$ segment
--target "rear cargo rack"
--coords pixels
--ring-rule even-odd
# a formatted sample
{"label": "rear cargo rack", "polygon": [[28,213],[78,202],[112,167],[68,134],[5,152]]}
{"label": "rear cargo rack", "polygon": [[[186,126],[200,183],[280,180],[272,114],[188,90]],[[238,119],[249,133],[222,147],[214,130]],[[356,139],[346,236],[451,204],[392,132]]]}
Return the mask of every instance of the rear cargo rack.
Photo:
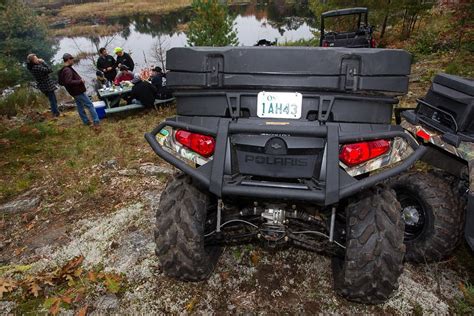
{"label": "rear cargo rack", "polygon": [[[299,121],[293,124],[290,122],[286,125],[267,125],[263,120],[244,120],[244,123],[227,118],[221,118],[214,129],[208,129],[178,121],[174,118],[161,123],[150,133],[146,133],[145,137],[156,154],[179,169],[188,174],[199,184],[218,197],[229,196],[243,196],[261,198],[304,200],[326,205],[330,205],[336,203],[342,198],[348,197],[357,192],[372,186],[407,169],[425,154],[427,147],[419,146],[412,136],[399,127],[393,127],[395,130],[385,130],[355,133],[350,131],[340,131],[337,123],[328,123],[322,126]],[[225,173],[225,166],[228,153],[228,143],[231,135],[240,133],[247,134],[287,134],[293,136],[324,138],[326,142],[324,164],[322,168],[321,180],[313,178],[314,185],[307,183],[289,183],[282,181],[266,181],[257,183],[247,177],[235,177]],[[350,176],[339,166],[339,144],[384,138],[393,138],[400,137],[406,140],[415,151],[412,155],[394,167],[362,179],[357,179]],[[167,126],[186,130],[192,132],[207,134],[216,137],[216,149],[213,160],[197,168],[192,167],[165,150],[156,139],[156,135]]]}

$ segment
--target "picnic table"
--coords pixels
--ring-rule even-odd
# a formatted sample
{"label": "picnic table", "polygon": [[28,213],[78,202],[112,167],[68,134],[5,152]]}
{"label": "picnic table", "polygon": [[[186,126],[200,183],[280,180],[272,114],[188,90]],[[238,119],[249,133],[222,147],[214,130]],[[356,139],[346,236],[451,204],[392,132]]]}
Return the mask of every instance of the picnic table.
{"label": "picnic table", "polygon": [[[99,97],[103,99],[106,105],[105,113],[114,113],[131,110],[144,108],[143,104],[130,104],[122,106],[113,107],[114,101],[118,100],[117,104],[119,103],[121,98],[130,94],[132,90],[133,85],[127,85],[127,86],[111,88],[103,89],[98,90]],[[154,103],[155,109],[161,104],[165,104],[171,102],[175,100],[175,98],[170,98],[168,99],[156,99]]]}
{"label": "picnic table", "polygon": [[107,114],[107,110],[111,109],[115,105],[119,103],[121,98],[122,97],[127,95],[131,93],[132,89],[132,86],[126,86],[122,87],[117,87],[111,88],[99,89],[98,93],[100,98],[105,102],[106,106],[106,112]]}

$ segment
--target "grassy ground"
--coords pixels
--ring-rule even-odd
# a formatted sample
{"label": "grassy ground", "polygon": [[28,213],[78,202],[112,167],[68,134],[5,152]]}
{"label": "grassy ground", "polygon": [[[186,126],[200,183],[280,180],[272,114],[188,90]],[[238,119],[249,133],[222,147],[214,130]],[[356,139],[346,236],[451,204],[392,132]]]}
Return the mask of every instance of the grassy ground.
{"label": "grassy ground", "polygon": [[[144,132],[152,129],[154,125],[164,117],[170,114],[171,109],[165,109],[157,113],[141,113],[123,118],[114,118],[103,121],[102,126],[102,133],[96,134],[89,128],[82,125],[76,112],[69,112],[63,117],[56,121],[49,120],[17,126],[10,126],[3,124],[0,129],[0,202],[32,187],[47,183],[54,187],[59,189],[58,199],[66,199],[78,191],[93,194],[100,191],[100,186],[92,176],[84,173],[84,169],[109,159],[115,159],[124,167],[137,163],[154,159],[143,137]],[[79,186],[71,186],[72,182]]]}

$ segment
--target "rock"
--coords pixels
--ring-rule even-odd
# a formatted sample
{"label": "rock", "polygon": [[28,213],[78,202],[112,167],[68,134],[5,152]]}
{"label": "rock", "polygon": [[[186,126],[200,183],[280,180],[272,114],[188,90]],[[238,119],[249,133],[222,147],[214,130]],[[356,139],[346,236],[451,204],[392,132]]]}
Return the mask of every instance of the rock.
{"label": "rock", "polygon": [[135,169],[122,169],[124,170],[119,170],[118,173],[119,175],[124,176],[134,176],[138,174],[138,171]]}
{"label": "rock", "polygon": [[102,310],[110,310],[117,309],[119,306],[119,301],[116,295],[114,294],[108,294],[100,297],[98,299],[95,304],[97,309]]}
{"label": "rock", "polygon": [[118,164],[117,160],[113,159],[106,161],[101,164],[103,168],[110,169],[117,169],[118,165]]}
{"label": "rock", "polygon": [[13,316],[13,311],[16,307],[18,305],[14,302],[8,301],[0,301],[0,315],[8,315],[12,314]]}
{"label": "rock", "polygon": [[40,204],[41,200],[40,196],[31,196],[32,192],[30,191],[18,197],[14,200],[10,202],[0,205],[0,214],[4,213],[8,213],[12,214],[17,213],[22,213],[31,210],[35,208]]}
{"label": "rock", "polygon": [[174,173],[174,172],[173,168],[169,167],[163,167],[159,165],[148,164],[144,164],[139,167],[140,174],[141,173],[149,176],[166,175],[170,175]]}

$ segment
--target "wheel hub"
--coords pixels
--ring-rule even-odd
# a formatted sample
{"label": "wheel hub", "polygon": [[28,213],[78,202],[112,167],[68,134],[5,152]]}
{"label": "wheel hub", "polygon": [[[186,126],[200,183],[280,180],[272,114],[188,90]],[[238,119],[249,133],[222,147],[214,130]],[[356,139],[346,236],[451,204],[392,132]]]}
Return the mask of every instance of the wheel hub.
{"label": "wheel hub", "polygon": [[415,226],[419,223],[420,219],[420,214],[416,206],[411,205],[406,207],[402,210],[402,216],[404,221],[406,225]]}

